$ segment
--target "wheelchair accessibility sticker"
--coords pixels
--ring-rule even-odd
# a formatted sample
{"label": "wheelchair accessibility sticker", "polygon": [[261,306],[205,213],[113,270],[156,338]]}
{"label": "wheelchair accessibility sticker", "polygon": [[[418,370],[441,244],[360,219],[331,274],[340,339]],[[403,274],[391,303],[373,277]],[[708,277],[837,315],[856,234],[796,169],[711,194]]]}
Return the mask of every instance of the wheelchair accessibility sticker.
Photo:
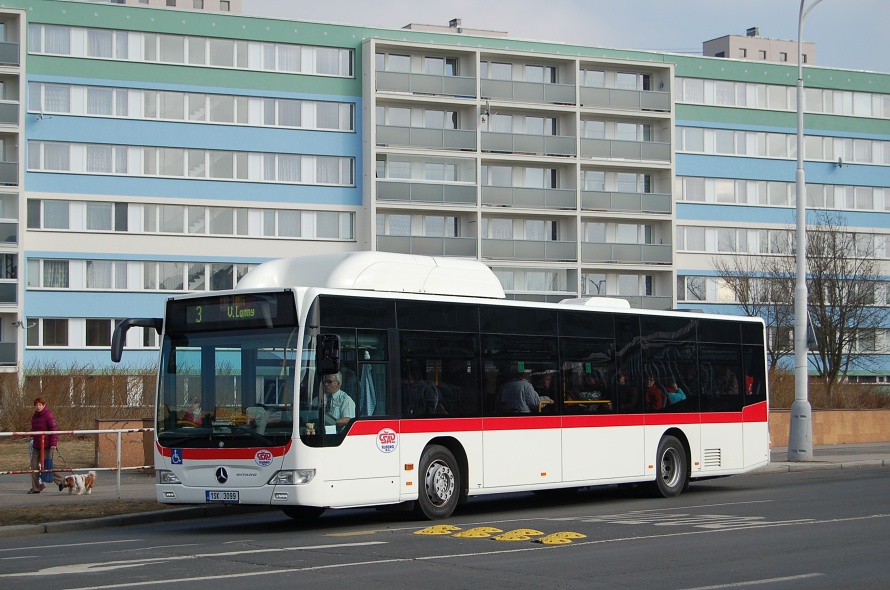
{"label": "wheelchair accessibility sticker", "polygon": [[182,449],[175,448],[171,450],[171,464],[175,465],[179,465],[183,464]]}

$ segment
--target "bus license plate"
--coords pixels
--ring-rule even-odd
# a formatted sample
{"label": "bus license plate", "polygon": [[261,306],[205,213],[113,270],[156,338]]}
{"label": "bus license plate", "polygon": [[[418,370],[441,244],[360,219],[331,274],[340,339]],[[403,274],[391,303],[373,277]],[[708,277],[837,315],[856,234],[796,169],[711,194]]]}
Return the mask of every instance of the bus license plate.
{"label": "bus license plate", "polygon": [[210,491],[205,491],[206,497],[206,502],[211,503],[239,503],[239,491]]}

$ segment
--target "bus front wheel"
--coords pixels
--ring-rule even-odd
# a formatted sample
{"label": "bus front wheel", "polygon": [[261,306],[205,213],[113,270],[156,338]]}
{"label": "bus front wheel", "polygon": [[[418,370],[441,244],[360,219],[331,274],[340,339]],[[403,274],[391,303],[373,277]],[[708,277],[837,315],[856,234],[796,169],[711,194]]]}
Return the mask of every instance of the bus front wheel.
{"label": "bus front wheel", "polygon": [[421,478],[418,499],[415,504],[414,512],[420,518],[431,520],[448,518],[456,508],[461,490],[460,472],[453,454],[446,448],[439,446],[430,446],[423,453],[420,463],[420,474]]}
{"label": "bus front wheel", "polygon": [[653,486],[653,490],[657,496],[666,497],[673,497],[678,495],[686,488],[689,476],[685,449],[678,439],[672,436],[664,436],[659,443],[656,459],[656,479]]}

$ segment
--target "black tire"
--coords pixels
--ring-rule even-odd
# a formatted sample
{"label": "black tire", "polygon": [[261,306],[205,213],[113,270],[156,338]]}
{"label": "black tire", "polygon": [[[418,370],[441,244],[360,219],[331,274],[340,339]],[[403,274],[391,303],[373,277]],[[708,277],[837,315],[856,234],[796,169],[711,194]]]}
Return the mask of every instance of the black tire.
{"label": "black tire", "polygon": [[674,497],[678,495],[686,488],[689,478],[689,473],[685,449],[678,439],[672,436],[664,436],[659,443],[656,459],[656,479],[653,486],[653,491],[657,497]]}
{"label": "black tire", "polygon": [[439,446],[430,446],[424,451],[420,462],[418,499],[415,503],[414,512],[420,519],[434,520],[447,518],[454,512],[459,500],[461,488],[461,474],[453,454],[446,448]]}
{"label": "black tire", "polygon": [[316,519],[325,511],[325,507],[303,506],[288,506],[282,508],[284,514],[293,519],[299,521],[310,521]]}

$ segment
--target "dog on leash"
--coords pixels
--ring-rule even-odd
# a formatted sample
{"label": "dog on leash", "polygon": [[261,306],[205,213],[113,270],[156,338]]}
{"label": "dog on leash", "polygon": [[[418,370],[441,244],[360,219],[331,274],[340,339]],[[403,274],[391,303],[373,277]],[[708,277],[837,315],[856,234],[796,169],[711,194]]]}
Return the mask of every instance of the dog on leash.
{"label": "dog on leash", "polygon": [[79,495],[87,494],[91,494],[93,488],[95,483],[95,471],[91,471],[86,474],[76,474],[65,477],[64,483],[64,487],[67,487],[69,495],[75,492]]}

